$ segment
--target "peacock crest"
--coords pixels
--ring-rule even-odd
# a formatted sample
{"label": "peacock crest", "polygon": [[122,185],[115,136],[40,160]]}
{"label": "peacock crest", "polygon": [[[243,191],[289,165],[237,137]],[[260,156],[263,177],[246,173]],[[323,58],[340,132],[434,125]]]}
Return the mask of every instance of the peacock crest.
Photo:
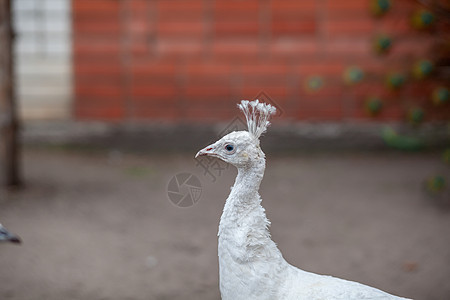
{"label": "peacock crest", "polygon": [[276,108],[269,104],[259,102],[259,100],[250,101],[246,100],[242,100],[240,104],[238,104],[239,109],[243,112],[246,118],[249,133],[253,135],[255,139],[259,140],[259,138],[267,129],[270,124],[269,120],[270,116],[276,113]]}

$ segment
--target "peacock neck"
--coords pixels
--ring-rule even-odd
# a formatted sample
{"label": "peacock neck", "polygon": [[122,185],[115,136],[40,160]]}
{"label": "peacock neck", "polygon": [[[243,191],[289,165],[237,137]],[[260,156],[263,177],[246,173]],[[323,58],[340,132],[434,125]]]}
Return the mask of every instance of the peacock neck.
{"label": "peacock neck", "polygon": [[265,159],[261,159],[248,166],[238,168],[238,173],[229,198],[235,206],[251,206],[254,204],[259,204],[259,188],[264,175],[265,165]]}
{"label": "peacock neck", "polygon": [[227,263],[227,257],[236,262],[254,262],[262,260],[275,262],[277,264],[283,262],[281,254],[271,239],[268,228],[270,223],[266,216],[264,208],[261,205],[261,198],[258,192],[264,173],[265,165],[265,160],[263,158],[250,166],[243,168],[238,168],[238,174],[234,185],[229,196],[226,201],[219,225],[219,258],[221,265]]}
{"label": "peacock neck", "polygon": [[261,205],[261,199],[258,192],[264,173],[265,167],[265,159],[262,157],[261,159],[249,165],[242,167],[238,167],[238,173],[235,182],[227,199],[221,219],[221,225],[222,227],[230,225],[239,225],[245,217],[256,210],[260,211]]}

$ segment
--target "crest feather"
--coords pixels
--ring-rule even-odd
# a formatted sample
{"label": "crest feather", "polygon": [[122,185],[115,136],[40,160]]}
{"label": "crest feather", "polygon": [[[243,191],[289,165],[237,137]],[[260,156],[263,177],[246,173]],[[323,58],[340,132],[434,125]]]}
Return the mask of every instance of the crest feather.
{"label": "crest feather", "polygon": [[247,121],[248,130],[257,140],[265,132],[270,124],[269,119],[271,115],[275,114],[276,108],[269,104],[259,102],[259,100],[250,101],[246,100],[242,100],[238,105],[239,109],[243,112],[245,116]]}

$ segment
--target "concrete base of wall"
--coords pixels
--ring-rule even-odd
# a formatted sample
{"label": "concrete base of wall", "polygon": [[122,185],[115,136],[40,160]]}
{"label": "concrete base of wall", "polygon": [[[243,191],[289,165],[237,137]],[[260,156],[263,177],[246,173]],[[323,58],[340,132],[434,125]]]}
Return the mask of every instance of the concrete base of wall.
{"label": "concrete base of wall", "polygon": [[[222,123],[214,124],[146,124],[117,124],[93,122],[26,122],[22,128],[22,139],[26,145],[43,145],[59,147],[73,147],[91,149],[113,149],[138,152],[193,152],[216,140],[228,132],[243,129],[245,125],[241,119],[236,119],[232,122],[227,124]],[[447,124],[424,124],[418,127],[402,124],[379,124],[375,123],[347,124],[322,123],[318,124],[304,123],[294,123],[292,124],[274,124],[263,137],[261,143],[266,152],[282,151],[289,152],[320,150],[380,150],[394,148],[405,150],[433,149],[445,147],[450,145],[450,129]],[[394,139],[394,144],[390,140],[386,143],[386,127],[399,134]]]}

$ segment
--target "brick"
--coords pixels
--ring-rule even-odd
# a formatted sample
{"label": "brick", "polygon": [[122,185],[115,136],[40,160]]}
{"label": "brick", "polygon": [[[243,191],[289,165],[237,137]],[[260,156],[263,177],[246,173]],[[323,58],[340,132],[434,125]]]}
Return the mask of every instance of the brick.
{"label": "brick", "polygon": [[389,54],[390,57],[404,58],[408,58],[412,60],[419,57],[427,57],[429,53],[431,53],[434,42],[434,36],[426,36],[418,35],[416,36],[411,36],[406,39],[400,39],[396,41],[391,50]]}
{"label": "brick", "polygon": [[121,25],[118,19],[108,18],[109,19],[87,20],[82,20],[73,22],[73,28],[74,32],[78,35],[88,36],[99,35],[103,36],[106,35],[118,36],[121,32]]}
{"label": "brick", "polygon": [[213,7],[213,31],[216,36],[223,36],[236,37],[249,36],[256,37],[259,35],[260,15],[259,9],[260,3],[256,0],[241,1],[239,0],[219,0],[214,2]]}
{"label": "brick", "polygon": [[342,95],[334,92],[325,92],[321,94],[319,93],[307,93],[301,92],[297,99],[298,107],[305,110],[309,109],[314,110],[319,110],[323,109],[328,110],[333,110],[337,108],[341,108],[343,104],[343,99]]}
{"label": "brick", "polygon": [[371,80],[384,82],[385,77],[387,73],[391,71],[402,72],[407,68],[411,67],[411,62],[408,62],[406,66],[403,60],[396,59],[398,58],[387,56],[389,57],[376,57],[360,60],[355,60],[355,65],[361,67]]}
{"label": "brick", "polygon": [[274,18],[272,22],[272,33],[274,36],[293,35],[312,35],[316,33],[317,28],[317,24],[314,18],[298,18],[294,19],[284,18]]}
{"label": "brick", "polygon": [[[215,123],[218,121],[228,121],[236,115],[234,107],[237,104],[232,100],[233,104],[229,101],[222,99],[220,102],[221,106],[217,106],[210,107],[206,106],[202,103],[195,105],[190,105],[183,111],[183,115],[186,122],[187,121],[197,123]],[[234,109],[230,109],[231,106]]]}
{"label": "brick", "polygon": [[214,61],[208,62],[194,61],[190,61],[184,67],[185,71],[184,73],[188,80],[195,78],[214,78],[218,80],[222,80],[224,78],[229,78],[232,74],[234,68],[230,64],[221,62]]}
{"label": "brick", "polygon": [[326,32],[328,36],[349,36],[354,35],[371,36],[375,28],[375,20],[372,18],[365,17],[367,18],[356,17],[351,19],[347,18],[328,18],[324,23],[325,32]]}
{"label": "brick", "polygon": [[341,13],[355,15],[355,13],[365,13],[369,16],[370,10],[370,1],[352,0],[339,1],[333,0],[326,0],[326,8],[328,15],[341,14]]}
{"label": "brick", "polygon": [[111,74],[99,76],[94,74],[78,74],[76,73],[72,76],[74,76],[74,86],[82,85],[87,84],[94,84],[92,83],[103,85],[117,86],[122,84],[123,80],[123,76],[120,74]]}
{"label": "brick", "polygon": [[383,57],[373,56],[375,57],[362,57],[362,59],[357,59],[353,60],[352,64],[359,66],[364,72],[367,76],[371,78],[375,76],[375,79],[379,79],[381,74],[384,74],[386,71],[386,66],[391,65],[393,65],[397,62],[391,62],[391,60],[387,58]]}
{"label": "brick", "polygon": [[135,20],[143,20],[147,23],[149,24],[153,24],[156,20],[156,13],[155,6],[153,1],[139,1],[131,0],[133,1],[129,1],[129,8],[126,13],[127,13],[127,20],[132,22]]}
{"label": "brick", "polygon": [[120,56],[121,52],[121,45],[118,39],[106,39],[84,38],[76,38],[74,41],[74,54],[79,57],[88,57],[99,56],[112,58],[116,59]]}
{"label": "brick", "polygon": [[373,54],[373,49],[372,51],[371,41],[366,38],[330,38],[326,40],[325,49],[325,54],[330,57],[336,56],[337,57],[352,57],[353,59],[356,57],[365,57],[370,58]]}
{"label": "brick", "polygon": [[89,37],[104,38],[115,38],[119,37],[123,30],[122,25],[118,16],[110,15],[101,15],[91,14],[93,15],[73,16],[72,21],[72,32],[73,38],[85,38]]}
{"label": "brick", "polygon": [[312,1],[284,0],[270,0],[270,9],[272,14],[277,16],[278,15],[300,15],[298,14],[307,15],[311,15],[316,13],[318,7],[317,1]]}
{"label": "brick", "polygon": [[124,101],[120,98],[113,98],[95,97],[91,97],[79,96],[81,97],[77,97],[77,101],[76,106],[79,107],[97,107],[108,106],[121,107]]}
{"label": "brick", "polygon": [[400,105],[396,104],[398,105],[386,105],[381,112],[379,117],[377,117],[381,120],[388,121],[397,121],[405,119],[405,113],[404,108]]}
{"label": "brick", "polygon": [[75,88],[75,93],[76,97],[81,98],[99,98],[116,99],[120,99],[122,95],[122,90],[121,86],[103,86],[91,84],[78,84]]}
{"label": "brick", "polygon": [[215,36],[231,36],[235,37],[244,36],[252,36],[257,37],[259,34],[259,24],[258,20],[247,19],[241,20],[237,20],[230,19],[226,20],[216,20],[214,23],[214,32]]}
{"label": "brick", "polygon": [[148,22],[145,18],[134,18],[128,22],[127,27],[127,34],[132,38],[139,38],[146,37],[150,34],[155,32],[155,26],[154,26]]}
{"label": "brick", "polygon": [[121,5],[120,1],[102,0],[98,0],[94,1],[90,0],[77,0],[72,2],[72,9],[75,11],[84,11],[97,12],[101,12],[108,11],[106,12],[118,11]]}
{"label": "brick", "polygon": [[294,71],[299,75],[307,77],[313,75],[330,76],[334,76],[338,77],[342,76],[345,66],[342,60],[338,59],[332,59],[334,60],[326,59],[317,59],[303,62],[298,65],[294,66]]}
{"label": "brick", "polygon": [[[407,72],[416,59],[429,57],[433,54],[434,36],[411,30],[410,14],[421,6],[410,0],[396,0],[388,14],[382,18],[372,18],[369,7],[370,1],[356,0],[337,1],[333,0],[315,1],[281,0],[218,0],[210,2],[202,0],[128,0],[73,0],[74,115],[84,119],[118,121],[124,118],[164,120],[175,122],[181,118],[188,121],[211,122],[221,118],[228,120],[236,114],[235,108],[236,96],[252,99],[263,90],[284,108],[288,107],[295,119],[322,121],[350,119],[364,121],[403,120],[408,105],[419,105],[426,109],[428,118],[444,118],[445,109],[433,107],[429,99],[430,85],[423,81],[410,80],[400,92],[391,91],[384,86],[384,75],[394,67]],[[384,56],[375,55],[372,48],[372,40],[376,33],[390,33],[394,39],[392,50]],[[343,85],[343,73],[348,63],[362,67],[366,76],[362,83],[352,86]],[[378,117],[373,119],[366,114],[364,104],[366,97],[373,94],[385,99],[385,107]],[[315,93],[305,89],[306,79],[314,74],[324,77],[325,86]],[[122,93],[128,93],[131,99],[125,112]],[[445,35],[446,25],[438,24],[436,30]],[[123,25],[123,16],[128,16],[129,23]],[[131,85],[121,90],[131,78]]]}
{"label": "brick", "polygon": [[443,38],[447,40],[450,39],[450,23],[446,22],[437,22],[436,27],[435,25],[437,33],[443,36]]}
{"label": "brick", "polygon": [[79,119],[101,120],[112,121],[116,121],[121,119],[124,117],[123,100],[119,98],[104,98],[94,97],[92,98],[88,97],[80,96],[76,98],[73,112],[75,117]]}
{"label": "brick", "polygon": [[214,2],[213,13],[215,18],[228,17],[226,18],[235,17],[249,19],[257,19],[259,15],[260,1],[254,0],[248,0],[244,1],[238,0],[218,0]]}
{"label": "brick", "polygon": [[225,98],[231,98],[232,94],[232,90],[230,86],[225,83],[221,82],[216,82],[214,85],[209,82],[201,83],[203,82],[194,83],[188,84],[182,90],[184,96],[188,99],[194,102],[203,99],[207,99],[211,101],[211,103],[215,102],[220,101]]}
{"label": "brick", "polygon": [[150,8],[151,3],[147,0],[131,0],[133,1],[128,1],[128,5],[129,5],[131,11],[135,13],[148,13],[148,11]]}
{"label": "brick", "polygon": [[245,84],[242,86],[241,93],[243,99],[247,99],[252,100],[256,99],[262,92],[269,97],[274,104],[281,105],[286,102],[287,99],[290,95],[290,91],[289,87],[285,84],[271,85],[272,84],[267,82],[264,84]]}
{"label": "brick", "polygon": [[249,39],[245,40],[217,40],[212,43],[212,54],[217,57],[224,57],[239,60],[243,59],[254,58],[260,54],[259,40],[254,40]]}
{"label": "brick", "polygon": [[351,95],[358,99],[361,98],[363,103],[368,96],[377,96],[384,99],[388,99],[395,98],[396,94],[391,90],[387,89],[385,85],[383,80],[379,80],[375,81],[366,81],[362,82],[357,85],[349,87],[348,90]]}
{"label": "brick", "polygon": [[76,0],[72,2],[72,9],[74,16],[87,15],[118,15],[120,10],[122,1],[100,0],[94,0],[96,1],[88,0]]}
{"label": "brick", "polygon": [[[257,76],[247,75],[242,77],[242,79],[237,85],[238,88],[243,91],[250,89],[255,92],[255,96],[259,92],[266,90],[268,93],[270,89],[271,90],[275,91],[277,96],[283,96],[287,93],[287,89],[289,88],[287,80],[288,76],[279,77],[275,76],[265,75],[263,76],[259,75]],[[282,93],[279,91],[285,91]]]}
{"label": "brick", "polygon": [[305,107],[301,102],[298,104],[299,108],[296,117],[298,120],[311,122],[342,121],[343,117],[343,109],[342,104],[336,105],[327,106],[327,102],[326,99],[319,99],[314,107]]}
{"label": "brick", "polygon": [[300,98],[303,103],[316,103],[317,99],[324,99],[328,98],[331,104],[336,99],[342,99],[345,91],[343,86],[339,84],[339,81],[328,79],[324,79],[323,87],[318,90],[314,91],[310,90],[307,85],[307,79],[300,81],[299,85],[300,89]]}
{"label": "brick", "polygon": [[229,122],[233,117],[237,115],[236,106],[236,100],[231,97],[227,96],[217,96],[213,98],[205,97],[207,98],[199,98],[194,101],[190,101],[188,105],[183,106],[182,114],[184,119],[187,121],[203,123],[206,122],[216,122],[219,120],[223,120]]}
{"label": "brick", "polygon": [[171,78],[175,77],[177,73],[177,69],[178,65],[172,61],[164,61],[158,60],[160,61],[151,61],[133,62],[131,66],[131,73],[134,78],[148,78],[148,79],[160,77],[167,78]]}
{"label": "brick", "polygon": [[142,99],[155,98],[160,100],[162,99],[166,100],[171,99],[175,99],[178,94],[176,87],[172,85],[151,84],[147,83],[141,83],[139,84],[132,84],[131,89],[131,96],[136,99]]}
{"label": "brick", "polygon": [[435,87],[435,83],[430,80],[424,81],[418,81],[412,80],[411,79],[410,84],[405,85],[403,92],[403,95],[409,98],[421,98],[429,100]]}
{"label": "brick", "polygon": [[157,54],[163,57],[168,57],[166,56],[172,57],[176,56],[187,57],[200,56],[204,54],[204,47],[203,43],[201,39],[188,39],[190,40],[182,39],[159,39],[156,44],[156,50]]}
{"label": "brick", "polygon": [[417,1],[405,0],[395,0],[397,1],[392,1],[392,10],[389,12],[394,15],[401,15],[410,17],[412,12],[417,9],[421,7],[422,7]]}
{"label": "brick", "polygon": [[119,14],[97,14],[93,13],[93,14],[78,14],[73,13],[72,16],[72,21],[73,23],[82,22],[95,22],[102,23],[115,22],[119,22],[120,24],[120,18]]}
{"label": "brick", "polygon": [[403,106],[398,100],[398,99],[393,100],[395,101],[385,101],[384,106],[380,114],[379,118],[382,120],[388,120],[393,121],[404,120],[405,118],[405,110]]}
{"label": "brick", "polygon": [[[289,79],[291,78],[288,66],[282,65],[278,65],[274,63],[269,63],[265,66],[261,65],[255,65],[247,64],[240,68],[240,79],[239,83],[241,87],[244,91],[251,88],[255,93],[262,90],[267,89],[273,89],[277,96],[281,96],[285,97],[285,93]],[[285,91],[282,93],[277,93],[281,90]]]}
{"label": "brick", "polygon": [[448,105],[446,105],[442,107],[437,106],[433,106],[426,111],[427,115],[428,116],[426,116],[428,120],[433,120],[448,121],[450,117],[450,106]]}
{"label": "brick", "polygon": [[133,59],[139,59],[143,57],[147,57],[154,53],[153,49],[147,41],[143,40],[139,40],[137,41],[132,41],[131,45],[129,47],[131,54]]}
{"label": "brick", "polygon": [[105,62],[100,62],[96,61],[95,63],[89,61],[77,60],[74,64],[74,71],[77,76],[116,76],[114,77],[120,76],[122,72],[122,68],[121,64],[117,61],[113,63]]}
{"label": "brick", "polygon": [[158,0],[156,6],[158,18],[161,20],[176,20],[189,18],[190,19],[196,19],[204,17],[205,10],[204,1],[200,0],[193,0],[189,1],[181,0]]}
{"label": "brick", "polygon": [[105,105],[100,106],[76,106],[74,110],[74,115],[76,119],[83,120],[97,120],[114,121],[118,121],[124,119],[124,108],[117,106]]}
{"label": "brick", "polygon": [[343,93],[342,86],[325,82],[325,86],[318,92],[308,92],[305,88],[303,81],[302,84],[303,87],[300,91],[297,101],[298,112],[297,117],[302,120],[317,121],[338,121],[343,119]]}
{"label": "brick", "polygon": [[450,9],[450,2],[447,0],[437,0],[437,4],[441,6],[443,8]]}
{"label": "brick", "polygon": [[279,61],[270,62],[264,61],[266,62],[251,62],[240,64],[239,69],[240,73],[244,76],[249,76],[270,77],[275,76],[280,77],[284,77],[288,75],[290,70],[290,67],[287,62],[283,62]]}
{"label": "brick", "polygon": [[164,97],[138,97],[132,99],[126,104],[134,106],[134,112],[137,112],[136,108],[143,109],[154,109],[160,111],[166,109],[173,109],[180,106],[180,97],[168,97],[162,96]]}
{"label": "brick", "polygon": [[400,35],[407,34],[411,32],[411,22],[409,18],[410,17],[398,18],[400,17],[397,17],[393,18],[384,18],[378,21],[376,25],[376,28],[377,32],[384,32],[388,33],[395,38],[396,35]]}
{"label": "brick", "polygon": [[274,57],[286,56],[291,57],[296,57],[299,59],[315,55],[322,49],[319,48],[317,40],[314,38],[299,39],[287,38],[279,38],[273,40],[269,45],[270,55]]}
{"label": "brick", "polygon": [[166,37],[172,36],[185,38],[186,36],[193,37],[203,37],[205,30],[205,24],[200,20],[190,20],[186,21],[178,20],[163,21],[159,20],[157,26],[157,33],[159,36]]}
{"label": "brick", "polygon": [[175,105],[171,104],[163,103],[161,105],[157,104],[151,104],[153,105],[145,104],[138,104],[134,103],[132,107],[133,111],[132,118],[138,120],[158,120],[175,122],[180,120],[178,111]]}
{"label": "brick", "polygon": [[188,1],[182,0],[158,0],[157,3],[157,8],[159,12],[170,11],[175,11],[180,12],[192,10],[203,10],[204,8],[204,1],[200,0],[192,0]]}

